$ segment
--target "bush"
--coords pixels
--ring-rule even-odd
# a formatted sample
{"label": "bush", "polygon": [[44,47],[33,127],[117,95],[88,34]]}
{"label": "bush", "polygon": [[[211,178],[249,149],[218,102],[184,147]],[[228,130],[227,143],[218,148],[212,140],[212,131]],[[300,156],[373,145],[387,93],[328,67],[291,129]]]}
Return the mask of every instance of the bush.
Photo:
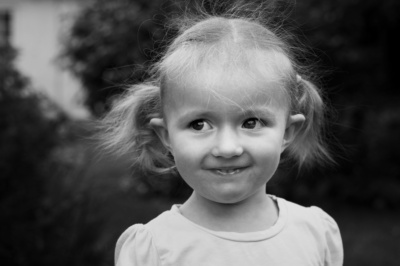
{"label": "bush", "polygon": [[161,25],[154,19],[156,7],[163,1],[131,0],[120,0],[116,1],[96,0],[93,4],[84,9],[73,24],[70,35],[66,41],[64,52],[64,58],[69,69],[80,79],[87,93],[86,104],[94,115],[102,115],[107,108],[108,99],[122,92],[123,85],[142,80],[146,77],[145,65],[155,57],[154,49],[156,49],[164,35]]}
{"label": "bush", "polygon": [[85,196],[83,191],[75,186],[81,181],[78,174],[73,182],[67,180],[76,167],[76,163],[69,164],[60,156],[56,156],[58,150],[65,154],[66,146],[72,144],[62,142],[69,130],[68,120],[44,97],[34,93],[30,90],[28,81],[14,68],[13,61],[16,55],[15,50],[8,46],[0,46],[0,184],[0,219],[2,223],[0,230],[1,239],[0,258],[5,265],[85,265],[90,264],[99,265],[102,258],[96,251],[95,243],[98,237],[98,231],[102,220],[94,214],[89,196]]}

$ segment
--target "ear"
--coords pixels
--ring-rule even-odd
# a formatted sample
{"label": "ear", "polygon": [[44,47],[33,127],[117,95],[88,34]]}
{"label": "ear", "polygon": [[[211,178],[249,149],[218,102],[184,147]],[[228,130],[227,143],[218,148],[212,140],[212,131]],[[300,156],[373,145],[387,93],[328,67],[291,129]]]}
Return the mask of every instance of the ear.
{"label": "ear", "polygon": [[286,126],[283,142],[282,147],[282,152],[290,145],[295,138],[299,130],[303,124],[305,120],[305,118],[303,114],[297,114],[289,116]]}
{"label": "ear", "polygon": [[166,125],[164,119],[160,118],[152,118],[149,123],[159,138],[162,143],[165,147],[167,149],[170,151],[171,151],[171,147],[170,143],[168,130]]}

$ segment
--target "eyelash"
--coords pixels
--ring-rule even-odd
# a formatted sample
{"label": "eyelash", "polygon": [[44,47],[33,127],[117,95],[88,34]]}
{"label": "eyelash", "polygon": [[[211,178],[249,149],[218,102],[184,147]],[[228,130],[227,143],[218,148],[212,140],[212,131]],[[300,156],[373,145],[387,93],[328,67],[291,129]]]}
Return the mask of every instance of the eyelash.
{"label": "eyelash", "polygon": [[[202,128],[206,125],[208,125],[211,129],[211,127],[208,122],[203,119],[199,119],[192,121],[189,125],[190,128],[196,131],[200,131],[204,129]],[[200,126],[202,127],[199,129],[197,129],[195,128],[196,124],[198,125],[200,123],[204,124]]]}
{"label": "eyelash", "polygon": [[[249,118],[244,121],[241,127],[247,129],[256,129],[257,127],[258,124],[259,126],[260,127],[265,127],[267,123],[264,121],[258,118]],[[190,128],[196,131],[201,131],[205,128],[204,127],[208,125],[209,129],[204,129],[207,130],[208,130],[212,128],[211,126],[208,122],[203,119],[198,119],[193,121],[189,124],[189,126]],[[250,121],[255,121],[255,123],[254,127],[250,128],[246,128],[244,124]],[[198,126],[201,127],[196,129],[196,128],[194,127]],[[201,125],[198,124],[202,123],[201,124]]]}
{"label": "eyelash", "polygon": [[246,128],[244,126],[246,122],[250,121],[254,121],[256,122],[254,128],[248,128],[251,129],[255,129],[257,126],[257,122],[259,123],[259,127],[264,127],[266,126],[266,122],[258,118],[250,118],[248,119],[247,119],[243,122],[242,127],[242,128]]}

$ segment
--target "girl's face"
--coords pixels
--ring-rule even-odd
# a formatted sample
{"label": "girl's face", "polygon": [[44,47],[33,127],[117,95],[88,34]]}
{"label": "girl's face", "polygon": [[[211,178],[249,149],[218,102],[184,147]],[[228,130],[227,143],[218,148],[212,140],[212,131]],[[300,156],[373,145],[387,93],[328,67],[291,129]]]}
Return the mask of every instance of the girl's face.
{"label": "girl's face", "polygon": [[293,137],[296,126],[305,119],[302,115],[288,116],[287,101],[283,93],[276,84],[269,82],[261,83],[245,81],[232,74],[227,79],[213,73],[211,69],[197,72],[195,77],[180,78],[178,82],[171,80],[167,81],[167,92],[164,109],[165,119],[153,119],[151,123],[164,144],[171,152],[174,158],[177,169],[182,177],[194,190],[197,195],[207,200],[220,203],[238,203],[252,197],[265,193],[266,184],[276,171],[280,160],[280,155]]}

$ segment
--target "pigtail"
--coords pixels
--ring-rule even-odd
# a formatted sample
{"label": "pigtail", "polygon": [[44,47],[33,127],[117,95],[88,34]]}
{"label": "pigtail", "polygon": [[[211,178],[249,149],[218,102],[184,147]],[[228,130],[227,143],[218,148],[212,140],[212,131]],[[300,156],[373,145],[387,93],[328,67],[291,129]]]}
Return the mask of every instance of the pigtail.
{"label": "pigtail", "polygon": [[324,126],[324,120],[325,106],[318,88],[311,82],[302,78],[298,75],[296,76],[297,92],[297,96],[295,97],[294,110],[299,113],[302,113],[305,117],[305,122],[299,130],[294,140],[288,148],[289,154],[298,161],[300,167],[312,165],[312,164],[317,162],[322,164],[333,163],[334,161],[325,145],[323,136]]}
{"label": "pigtail", "polygon": [[149,124],[151,119],[157,117],[161,117],[161,108],[160,87],[154,84],[148,83],[142,83],[131,87],[122,95],[120,99],[115,101],[111,110],[100,122],[101,132],[99,136],[100,145],[106,152],[128,161],[131,165],[137,169],[141,169],[145,172],[160,173],[166,172],[173,164],[168,156],[168,152],[164,147]]}
{"label": "pigtail", "polygon": [[[301,64],[297,65],[292,55],[294,48],[288,45],[287,40],[291,39],[290,35],[282,29],[283,23],[282,17],[272,15],[280,10],[282,1],[257,1],[253,3],[241,0],[228,1],[213,1],[203,0],[195,13],[185,9],[183,17],[174,19],[177,30],[177,36],[166,48],[165,52],[158,62],[154,63],[149,73],[152,79],[148,82],[133,86],[115,103],[113,108],[102,120],[101,141],[105,150],[119,157],[127,158],[136,169],[141,169],[146,172],[165,173],[174,167],[173,158],[160,141],[149,123],[152,118],[161,118],[162,114],[160,81],[167,77],[179,78],[189,72],[195,73],[202,62],[215,62],[226,57],[232,57],[232,62],[241,58],[251,61],[243,51],[246,49],[264,51],[267,58],[265,66],[275,73],[284,78],[285,89],[290,99],[292,113],[303,113],[306,119],[293,141],[286,150],[289,160],[293,159],[301,166],[310,165],[314,162],[327,163],[333,161],[324,143],[323,132],[325,107],[318,88],[312,83],[293,74],[297,69],[302,69]],[[242,71],[250,70],[246,65]],[[236,68],[236,63],[228,65]],[[162,87],[163,94],[166,88]]]}

